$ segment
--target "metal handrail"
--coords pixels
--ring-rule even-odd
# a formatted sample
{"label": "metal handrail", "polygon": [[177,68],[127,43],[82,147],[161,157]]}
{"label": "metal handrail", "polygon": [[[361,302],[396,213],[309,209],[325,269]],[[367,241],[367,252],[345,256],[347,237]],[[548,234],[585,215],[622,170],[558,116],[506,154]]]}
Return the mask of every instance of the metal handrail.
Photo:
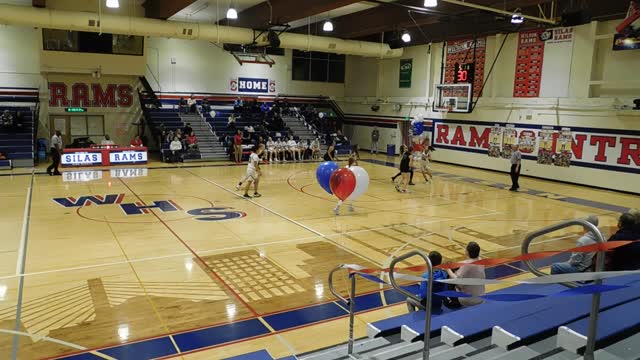
{"label": "metal handrail", "polygon": [[394,289],[407,297],[415,300],[421,303],[421,299],[415,295],[410,293],[398,285],[395,279],[394,270],[397,263],[414,256],[420,256],[425,260],[428,269],[427,288],[425,312],[425,322],[423,346],[423,360],[429,360],[430,342],[431,318],[431,309],[433,297],[433,267],[430,260],[422,251],[415,250],[392,260],[389,267],[389,275],[390,281]]}
{"label": "metal handrail", "polygon": [[[603,243],[604,239],[600,231],[596,226],[583,219],[571,219],[573,220],[568,220],[542,228],[527,234],[522,244],[522,254],[525,255],[529,253],[529,246],[534,239],[552,232],[565,228],[573,226],[582,226],[584,229],[593,234],[598,243]],[[539,277],[548,275],[538,269],[531,260],[524,260],[523,262],[530,272]],[[561,284],[567,287],[574,288],[578,287],[581,285],[571,282]],[[596,271],[601,271],[603,268],[596,268]]]}
{"label": "metal handrail", "polygon": [[[594,235],[597,243],[605,243],[604,237],[597,227],[584,219],[568,220],[540,229],[528,234],[525,238],[522,245],[522,255],[529,254],[529,246],[534,239],[546,234],[565,228],[572,226],[581,226],[586,230]],[[600,302],[600,294],[595,292],[592,296],[592,302],[586,348],[584,355],[584,359],[589,360],[593,360],[594,358],[597,323],[599,314]],[[530,261],[525,259],[524,263],[528,270],[537,276],[546,276],[547,274],[543,273]],[[596,257],[596,266],[595,271],[600,272],[604,270],[605,260],[604,251],[601,255]],[[573,288],[578,287],[581,285],[571,282],[560,284]],[[601,285],[603,280],[596,280],[594,285]]]}
{"label": "metal handrail", "polygon": [[343,302],[349,306],[349,326],[348,349],[348,355],[350,358],[353,354],[354,342],[354,329],[355,307],[356,279],[355,274],[350,276],[351,284],[349,298],[348,300],[336,291],[333,285],[333,274],[340,270],[345,269],[349,275],[348,271],[344,264],[342,264],[335,268],[329,273],[328,284],[329,289],[332,294],[339,300]]}

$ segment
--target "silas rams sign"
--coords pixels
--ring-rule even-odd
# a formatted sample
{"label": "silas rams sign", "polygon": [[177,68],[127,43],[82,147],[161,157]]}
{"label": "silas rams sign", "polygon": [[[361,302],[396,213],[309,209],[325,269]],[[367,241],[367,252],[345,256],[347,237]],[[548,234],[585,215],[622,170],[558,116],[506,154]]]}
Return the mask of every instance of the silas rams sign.
{"label": "silas rams sign", "polygon": [[87,107],[110,108],[127,108],[133,105],[133,99],[134,88],[129,84],[108,84],[104,85],[96,83],[91,84],[81,83],[75,83],[69,87],[66,83],[54,82],[49,82],[49,89],[50,97],[49,106],[54,107]]}
{"label": "silas rams sign", "polygon": [[245,78],[241,77],[239,78],[235,78],[230,80],[230,89],[232,92],[247,93],[276,93],[276,84],[275,80],[266,79],[262,78]]}

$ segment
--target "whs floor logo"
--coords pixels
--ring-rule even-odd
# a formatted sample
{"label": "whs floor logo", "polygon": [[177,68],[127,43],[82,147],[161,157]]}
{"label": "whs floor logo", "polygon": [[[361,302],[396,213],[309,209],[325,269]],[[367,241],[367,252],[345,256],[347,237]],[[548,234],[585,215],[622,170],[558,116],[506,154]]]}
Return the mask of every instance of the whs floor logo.
{"label": "whs floor logo", "polygon": [[[94,195],[75,197],[52,198],[52,200],[59,205],[66,208],[81,208],[94,206],[99,206],[118,205],[122,211],[127,216],[135,216],[149,214],[153,211],[161,213],[186,212],[175,200],[154,200],[148,203],[140,201],[130,203],[124,202],[125,194],[109,194],[107,195]],[[194,219],[200,221],[221,221],[242,218],[246,216],[246,213],[226,207],[203,207],[186,210],[187,214],[193,216]]]}

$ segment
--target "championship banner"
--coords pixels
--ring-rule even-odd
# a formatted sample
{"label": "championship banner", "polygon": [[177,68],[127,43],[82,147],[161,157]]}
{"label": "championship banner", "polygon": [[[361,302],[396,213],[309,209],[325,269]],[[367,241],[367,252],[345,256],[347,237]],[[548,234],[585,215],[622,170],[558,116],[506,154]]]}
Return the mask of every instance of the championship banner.
{"label": "championship banner", "polygon": [[573,48],[574,32],[572,27],[563,27],[561,28],[532,30],[519,33],[515,80],[514,85],[514,97],[568,97],[568,92]]}
{"label": "championship banner", "polygon": [[554,165],[564,167],[569,167],[571,163],[572,153],[571,149],[573,141],[573,136],[570,128],[563,128],[562,129],[557,139],[556,149],[554,161]]}
{"label": "championship banner", "polygon": [[537,161],[538,164],[550,165],[553,164],[553,159],[554,153],[553,149],[554,135],[555,132],[552,127],[544,127],[539,133],[539,145]]}
{"label": "championship banner", "polygon": [[[486,38],[480,38],[475,41],[471,39],[447,42],[445,69],[445,84],[453,84],[455,75],[455,63],[461,64],[474,63],[473,97],[477,98],[481,96],[480,91],[484,81],[484,68],[486,56]],[[474,61],[474,47],[475,49],[475,64]]]}
{"label": "championship banner", "polygon": [[[552,152],[556,155],[554,161],[555,166],[577,166],[640,174],[640,131],[626,130],[579,128],[564,128],[558,133],[558,127],[554,127],[555,132],[552,143]],[[491,135],[494,124],[485,125],[479,122],[434,120],[432,141],[435,148],[460,151],[465,151],[486,154],[490,146]],[[507,124],[503,130],[502,143],[502,157],[508,159],[511,155],[511,145],[518,143],[524,159],[536,161],[540,148],[538,141],[542,127],[528,124]]]}
{"label": "championship banner", "polygon": [[517,144],[517,132],[515,129],[515,125],[509,123],[503,133],[502,144],[502,157],[506,159],[510,159],[512,152],[512,146]]}
{"label": "championship banner", "polygon": [[491,130],[488,153],[489,157],[493,157],[498,158],[501,154],[502,132],[502,127],[498,124],[491,128]]}
{"label": "championship banner", "polygon": [[400,62],[399,84],[399,88],[411,88],[412,72],[412,59],[401,59]]}

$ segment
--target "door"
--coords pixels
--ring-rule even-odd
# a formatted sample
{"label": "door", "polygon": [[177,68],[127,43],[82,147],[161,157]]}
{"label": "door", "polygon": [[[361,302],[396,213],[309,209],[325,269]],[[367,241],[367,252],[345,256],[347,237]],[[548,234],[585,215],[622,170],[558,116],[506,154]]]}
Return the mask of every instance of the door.
{"label": "door", "polygon": [[63,145],[65,146],[71,143],[70,128],[70,116],[66,115],[50,115],[50,127],[49,125],[50,132],[49,141],[57,129],[61,132],[62,136]]}

